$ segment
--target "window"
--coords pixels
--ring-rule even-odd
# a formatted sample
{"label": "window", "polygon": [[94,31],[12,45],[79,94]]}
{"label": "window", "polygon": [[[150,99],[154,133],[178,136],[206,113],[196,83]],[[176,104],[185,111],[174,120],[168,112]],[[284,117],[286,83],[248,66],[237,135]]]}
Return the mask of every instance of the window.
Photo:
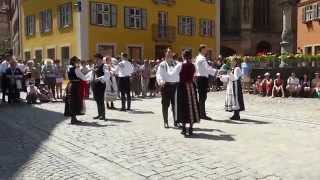
{"label": "window", "polygon": [[30,51],[26,51],[25,53],[24,51],[24,56],[25,60],[30,60],[31,58],[31,52]]}
{"label": "window", "polygon": [[178,19],[178,28],[179,26],[178,30],[179,34],[184,35],[186,35],[191,36],[195,34],[195,18],[187,16],[179,16]]}
{"label": "window", "polygon": [[103,55],[104,56],[110,56],[114,57],[115,55],[115,49],[113,45],[98,45],[98,48],[97,53],[99,53]]}
{"label": "window", "polygon": [[50,10],[45,10],[41,12],[40,13],[40,32],[42,33],[46,33],[51,32],[52,28],[52,11]]}
{"label": "window", "polygon": [[26,36],[34,36],[35,34],[35,16],[33,15],[31,16],[27,16],[25,20],[25,30]]}
{"label": "window", "polygon": [[41,62],[43,58],[42,51],[43,50],[35,50],[35,61],[37,62]]}
{"label": "window", "polygon": [[314,11],[313,10],[313,6],[311,5],[309,5],[305,7],[305,14],[304,18],[306,22],[312,21],[313,19]]}
{"label": "window", "polygon": [[100,3],[96,3],[92,2],[91,5],[91,24],[96,25],[110,27],[116,27],[117,21],[117,10],[116,6],[110,4]]}
{"label": "window", "polygon": [[199,0],[206,3],[211,3],[211,4],[215,2],[215,0]]}
{"label": "window", "polygon": [[71,26],[72,22],[72,6],[69,2],[69,4],[65,4],[60,6],[59,9],[58,16],[59,14],[58,20],[58,24],[59,28],[67,28]]}
{"label": "window", "polygon": [[125,10],[125,26],[126,28],[139,29],[146,29],[147,23],[147,14],[145,9],[137,8],[130,8],[126,7]]}
{"label": "window", "polygon": [[142,58],[142,47],[138,47],[130,46],[132,47],[128,47],[129,53],[129,55],[128,53],[130,59],[140,60],[141,62]]}
{"label": "window", "polygon": [[305,47],[304,53],[306,54],[304,55],[312,55],[312,46],[308,46],[310,47]]}
{"label": "window", "polygon": [[200,34],[201,36],[210,37],[214,36],[214,21],[206,19],[200,19]]}
{"label": "window", "polygon": [[315,46],[314,52],[315,50],[314,55],[320,55],[320,46]]}
{"label": "window", "polygon": [[56,59],[55,54],[55,48],[49,48],[51,49],[47,49],[47,57],[50,59],[55,60]]}
{"label": "window", "polygon": [[69,62],[70,56],[70,47],[66,46],[65,47],[61,47],[61,59],[63,67],[66,68]]}

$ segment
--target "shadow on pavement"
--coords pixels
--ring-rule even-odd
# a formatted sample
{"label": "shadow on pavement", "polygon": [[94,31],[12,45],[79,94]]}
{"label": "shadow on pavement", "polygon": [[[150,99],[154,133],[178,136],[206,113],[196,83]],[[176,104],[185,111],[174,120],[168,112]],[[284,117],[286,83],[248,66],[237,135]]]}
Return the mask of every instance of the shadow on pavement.
{"label": "shadow on pavement", "polygon": [[270,124],[270,122],[262,121],[253,120],[249,119],[241,119],[239,120],[212,120],[212,121],[220,123],[233,124],[253,124],[251,123],[256,124]]}
{"label": "shadow on pavement", "polygon": [[107,121],[118,123],[131,123],[132,121],[127,120],[113,119],[109,119],[105,121],[109,122]]}
{"label": "shadow on pavement", "polygon": [[212,121],[220,123],[233,124],[244,124],[246,123],[242,123],[230,120],[212,120]]}
{"label": "shadow on pavement", "polygon": [[133,110],[128,112],[130,114],[154,114],[154,112],[153,111],[149,111],[137,110]]}
{"label": "shadow on pavement", "polygon": [[244,122],[258,124],[270,124],[270,122],[262,121],[253,120],[249,119],[241,119],[237,121],[242,122]]}
{"label": "shadow on pavement", "polygon": [[233,135],[226,134],[218,135],[214,135],[202,133],[194,133],[194,135],[193,136],[189,136],[186,138],[197,139],[205,139],[209,140],[224,141],[235,141],[235,138],[234,140]]}
{"label": "shadow on pavement", "polygon": [[115,125],[101,125],[96,122],[83,122],[74,126],[79,126],[94,127],[104,127],[113,126],[117,126]]}
{"label": "shadow on pavement", "polygon": [[224,131],[218,129],[214,129],[202,128],[195,128],[192,130],[196,131],[209,132],[215,132],[213,131],[217,132],[224,133]]}
{"label": "shadow on pavement", "polygon": [[[59,123],[66,120],[66,117],[61,113],[45,110],[34,106],[23,104],[19,104],[15,105],[11,105],[3,106],[0,109],[0,122],[2,122],[1,126],[8,125],[12,130],[8,133],[0,132],[0,165],[1,163],[0,172],[0,179],[14,179],[16,174],[28,161],[32,159],[33,155],[37,153],[40,149],[42,143],[48,139],[51,133]],[[18,126],[23,127],[24,131],[21,131]],[[5,141],[6,143],[6,148],[2,146]]]}

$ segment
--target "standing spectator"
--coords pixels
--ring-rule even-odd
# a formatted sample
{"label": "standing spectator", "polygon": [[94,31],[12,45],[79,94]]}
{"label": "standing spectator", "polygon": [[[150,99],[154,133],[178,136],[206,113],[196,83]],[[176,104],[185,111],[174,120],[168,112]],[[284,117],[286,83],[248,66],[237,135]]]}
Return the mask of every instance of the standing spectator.
{"label": "standing spectator", "polygon": [[156,77],[157,69],[155,61],[151,61],[150,67],[151,69],[150,78],[149,85],[148,90],[149,88],[149,94],[150,92],[149,96],[152,97],[156,96]]}
{"label": "standing spectator", "polygon": [[316,72],[315,75],[315,77],[312,81],[312,90],[315,96],[319,98],[320,96],[320,73],[318,72]]}
{"label": "standing spectator", "polygon": [[17,67],[17,63],[14,57],[12,57],[10,61],[10,67],[6,69],[5,74],[5,78],[7,79],[8,83],[8,90],[9,92],[8,97],[8,101],[10,104],[13,103],[18,102],[20,96],[20,92],[22,88],[22,86],[23,72]]}
{"label": "standing spectator", "polygon": [[133,65],[132,63],[134,70],[131,77],[132,96],[132,97],[136,96],[139,96],[141,93],[141,73],[140,66],[137,61],[138,60],[133,59]]}
{"label": "standing spectator", "polygon": [[244,92],[248,92],[250,91],[251,81],[251,73],[252,69],[250,63],[248,61],[248,57],[244,57],[244,61],[241,64],[241,70],[243,75],[242,78],[242,83],[244,91]]}
{"label": "standing spectator", "polygon": [[291,76],[288,78],[287,83],[287,84],[286,88],[289,93],[289,96],[292,97],[297,96],[299,94],[300,90],[300,83],[298,78],[297,78],[295,73],[294,72],[292,74],[291,72]]}
{"label": "standing spectator", "polygon": [[309,78],[307,74],[304,74],[304,75],[300,82],[301,90],[301,96],[306,98],[309,97],[310,97],[311,93],[311,83]]}
{"label": "standing spectator", "polygon": [[273,81],[271,77],[270,76],[270,72],[269,74],[268,72],[264,74],[264,78],[265,77],[262,81],[261,83],[262,93],[260,93],[264,96],[271,96],[272,94],[273,85]]}
{"label": "standing spectator", "polygon": [[282,79],[281,78],[281,74],[279,73],[276,74],[277,78],[274,81],[274,85],[272,91],[272,98],[277,97],[285,97],[284,86],[283,88],[284,84],[284,83]]}
{"label": "standing spectator", "polygon": [[105,97],[108,110],[109,109],[110,109],[114,110],[115,108],[114,103],[117,99],[118,88],[116,79],[115,75],[112,71],[113,67],[111,60],[111,57],[106,57],[106,67],[105,80],[106,84]]}
{"label": "standing spectator", "polygon": [[35,86],[37,86],[39,88],[41,81],[41,65],[40,63],[36,63],[35,65],[35,69],[34,69],[33,73],[32,73],[35,79]]}
{"label": "standing spectator", "polygon": [[57,99],[62,99],[63,92],[62,91],[62,87],[64,79],[64,76],[66,72],[64,68],[62,66],[60,62],[60,60],[55,60],[55,64],[56,72],[56,91]]}
{"label": "standing spectator", "polygon": [[42,73],[41,73],[44,78],[44,82],[47,86],[48,84],[49,91],[51,91],[54,100],[56,98],[55,94],[56,78],[56,69],[54,65],[53,64],[53,60],[49,59],[48,58],[45,62],[45,64],[42,69]]}
{"label": "standing spectator", "polygon": [[[80,82],[82,89],[83,97],[86,99],[90,98],[89,97],[90,88],[89,81],[85,81],[81,80]],[[86,60],[82,60],[80,63],[81,65],[80,69],[81,71],[84,75],[88,75],[88,74],[91,70],[90,66]]]}
{"label": "standing spectator", "polygon": [[6,102],[5,95],[6,97],[8,86],[8,82],[6,78],[5,79],[5,74],[8,67],[9,67],[9,63],[5,58],[0,65],[0,73],[1,81],[2,97],[2,102]]}
{"label": "standing spectator", "polygon": [[142,96],[144,97],[148,96],[147,95],[149,84],[151,72],[151,68],[150,65],[149,60],[146,60],[145,59],[144,64],[142,67]]}

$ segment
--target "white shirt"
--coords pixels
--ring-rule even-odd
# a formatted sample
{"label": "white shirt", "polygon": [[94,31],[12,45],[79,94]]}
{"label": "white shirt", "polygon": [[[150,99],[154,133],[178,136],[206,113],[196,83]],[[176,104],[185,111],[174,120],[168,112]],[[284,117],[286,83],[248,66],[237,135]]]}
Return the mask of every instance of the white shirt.
{"label": "white shirt", "polygon": [[209,75],[216,76],[217,70],[213,68],[210,66],[209,65],[206,59],[206,57],[201,54],[199,54],[196,58],[195,64],[196,70],[196,76],[207,77],[208,79]]}
{"label": "white shirt", "polygon": [[22,72],[24,73],[26,68],[26,65],[22,63],[18,63],[17,65],[17,69],[18,67],[21,71]]}
{"label": "white shirt", "polygon": [[169,64],[165,61],[164,61],[160,63],[156,74],[157,80],[159,84],[164,84],[166,82],[175,83],[180,81],[180,71],[178,70],[179,64],[178,64],[175,66],[169,66]]}
{"label": "white shirt", "polygon": [[289,77],[287,81],[287,84],[290,85],[295,85],[295,86],[299,85],[299,79],[295,77],[293,78],[294,77]]}
{"label": "white shirt", "polygon": [[126,77],[131,76],[134,71],[133,65],[127,60],[125,60],[123,59],[114,70],[116,74],[118,74],[119,77]]}
{"label": "white shirt", "polygon": [[75,68],[75,73],[78,78],[84,81],[88,81],[88,80],[87,76],[83,74],[80,68]]}
{"label": "white shirt", "polygon": [[0,75],[4,74],[6,70],[9,66],[9,64],[5,59],[0,65]]}

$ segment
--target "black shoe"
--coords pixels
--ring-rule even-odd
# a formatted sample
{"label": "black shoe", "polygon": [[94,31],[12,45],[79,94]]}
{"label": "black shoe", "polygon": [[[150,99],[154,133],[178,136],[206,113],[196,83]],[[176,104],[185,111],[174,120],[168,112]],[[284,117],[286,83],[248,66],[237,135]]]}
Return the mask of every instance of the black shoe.
{"label": "black shoe", "polygon": [[121,108],[120,111],[125,112],[126,110],[127,109]]}
{"label": "black shoe", "polygon": [[182,135],[186,135],[186,129],[184,127],[181,132]]}
{"label": "black shoe", "polygon": [[206,120],[211,120],[213,119],[207,116],[203,116],[202,118],[201,116],[201,119]]}
{"label": "black shoe", "polygon": [[169,127],[168,122],[165,122],[164,125],[164,126],[167,130]]}
{"label": "black shoe", "polygon": [[98,115],[100,116],[93,117],[93,119],[98,119],[102,116]]}
{"label": "black shoe", "polygon": [[106,120],[105,116],[102,116],[98,119],[100,120],[104,120],[105,121]]}
{"label": "black shoe", "polygon": [[71,120],[71,124],[74,125],[81,124],[82,122],[76,119],[72,119],[74,120]]}
{"label": "black shoe", "polygon": [[191,127],[189,130],[189,135],[192,136],[193,134],[193,129]]}
{"label": "black shoe", "polygon": [[179,127],[179,124],[175,122],[174,125],[174,127]]}
{"label": "black shoe", "polygon": [[229,119],[232,120],[240,120],[240,116],[233,116]]}

